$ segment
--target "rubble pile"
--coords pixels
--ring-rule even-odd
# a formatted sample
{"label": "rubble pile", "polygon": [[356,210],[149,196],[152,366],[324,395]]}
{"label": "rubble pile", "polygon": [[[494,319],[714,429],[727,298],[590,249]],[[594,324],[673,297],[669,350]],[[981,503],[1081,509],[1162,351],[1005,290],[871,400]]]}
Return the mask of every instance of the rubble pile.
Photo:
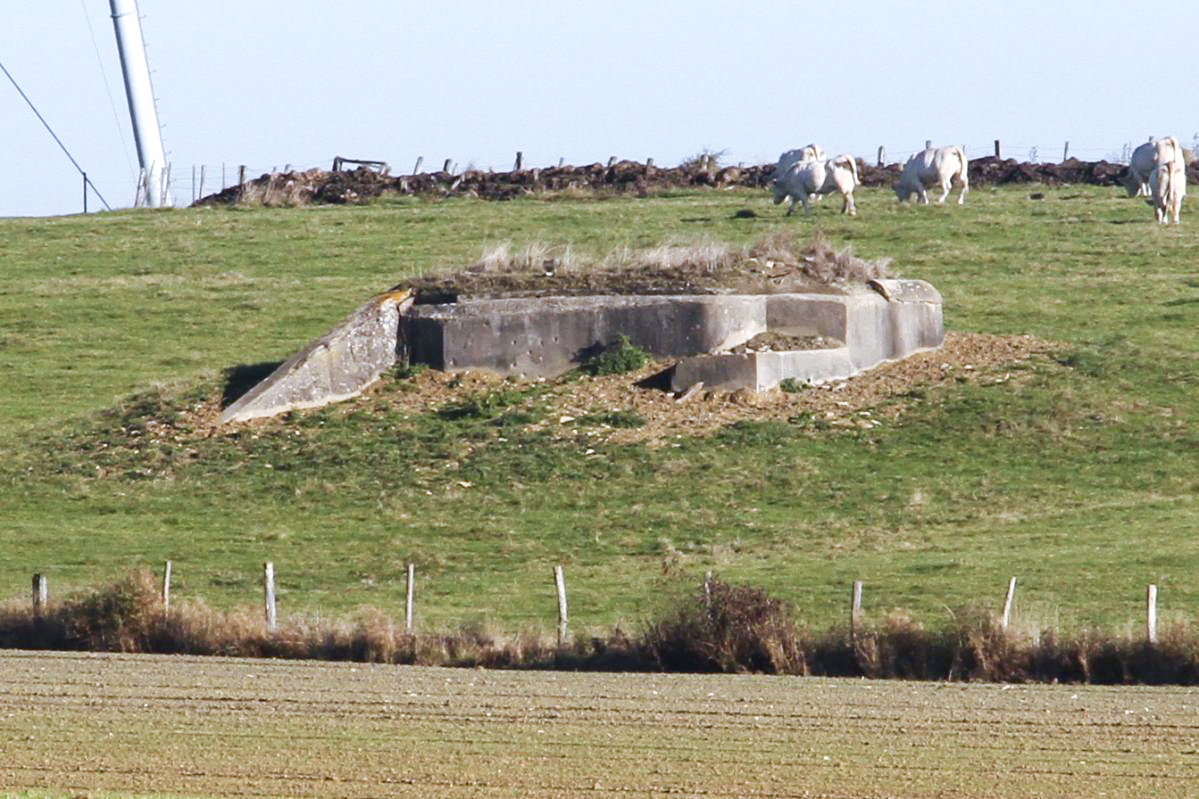
{"label": "rubble pile", "polygon": [[[194,205],[256,204],[274,206],[365,203],[384,194],[475,197],[490,200],[505,200],[529,194],[584,192],[602,192],[642,196],[673,189],[704,187],[716,189],[769,187],[774,171],[774,164],[720,167],[712,158],[697,158],[678,166],[668,168],[627,160],[578,166],[560,166],[499,172],[470,169],[462,172],[444,171],[397,176],[363,166],[353,170],[328,171],[320,169],[266,174],[200,199]],[[1104,161],[1086,162],[1072,158],[1060,163],[1030,163],[988,156],[970,161],[970,179],[972,187],[1014,183],[1119,185],[1119,178],[1128,170],[1126,165]],[[872,165],[858,160],[860,184],[869,187],[893,186],[902,171],[902,164]],[[1199,184],[1199,161],[1188,166],[1188,181]]]}

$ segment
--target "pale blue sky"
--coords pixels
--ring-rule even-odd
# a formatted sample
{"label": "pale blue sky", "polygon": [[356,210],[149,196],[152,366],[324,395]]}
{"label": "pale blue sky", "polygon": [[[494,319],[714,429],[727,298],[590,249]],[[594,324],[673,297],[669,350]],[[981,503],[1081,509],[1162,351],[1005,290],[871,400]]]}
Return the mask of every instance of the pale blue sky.
{"label": "pale blue sky", "polygon": [[[990,153],[997,137],[1011,157],[1059,160],[1065,141],[1079,158],[1118,157],[1124,144],[1173,132],[1189,147],[1199,128],[1194,95],[1199,53],[1190,40],[1199,25],[1199,3],[1181,3],[1151,16],[1137,3],[1074,0],[979,3],[873,0],[822,2],[569,0],[499,3],[474,0],[325,0],[139,0],[176,204],[191,203],[193,167],[207,166],[206,194],[233,180],[241,163],[255,175],[276,167],[330,167],[335,156],[389,161],[394,172],[408,172],[422,155],[427,169],[451,158],[462,167],[509,169],[519,149],[529,166],[606,161],[609,155],[670,165],[703,150],[724,151],[727,163],[771,163],[781,151],[811,142],[873,160],[880,144],[893,162],[922,147],[925,140],[965,145],[971,158]],[[108,0],[7,0],[0,38],[0,59],[114,208],[130,206],[134,199],[137,165]],[[8,153],[0,201],[0,216],[55,215],[82,211],[82,180],[10,83],[0,74],[0,111]]]}

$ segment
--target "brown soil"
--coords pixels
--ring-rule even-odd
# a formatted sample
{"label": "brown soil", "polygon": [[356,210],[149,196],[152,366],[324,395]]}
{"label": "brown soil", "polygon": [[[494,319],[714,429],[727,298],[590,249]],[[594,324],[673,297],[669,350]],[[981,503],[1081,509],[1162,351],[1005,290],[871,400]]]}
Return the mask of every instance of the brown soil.
{"label": "brown soil", "polygon": [[[869,429],[892,422],[929,390],[964,382],[1002,382],[1016,378],[1019,366],[1053,351],[1055,344],[1029,336],[1002,336],[973,333],[948,333],[941,348],[883,364],[857,376],[791,392],[776,390],[764,392],[700,392],[680,396],[643,384],[671,364],[660,360],[630,374],[595,377],[571,376],[547,381],[546,391],[531,402],[538,403],[545,411],[534,429],[544,429],[566,440],[584,437],[591,442],[644,442],[657,447],[679,437],[707,435],[741,421],[805,421],[816,427]],[[529,385],[533,382],[476,372],[454,375],[428,370],[404,381],[403,391],[393,381],[381,381],[356,403],[386,402],[390,407],[420,413],[456,404],[483,392]],[[633,412],[646,421],[642,426],[628,428],[586,423],[586,417],[613,412]]]}
{"label": "brown soil", "polygon": [[344,797],[532,798],[657,796],[997,799],[1116,796],[1176,799],[1195,795],[1198,737],[1192,688],[958,684],[734,675],[595,674],[448,669],[272,660],[21,652],[0,652],[0,711],[5,736],[0,779],[6,793],[63,796],[124,795]]}

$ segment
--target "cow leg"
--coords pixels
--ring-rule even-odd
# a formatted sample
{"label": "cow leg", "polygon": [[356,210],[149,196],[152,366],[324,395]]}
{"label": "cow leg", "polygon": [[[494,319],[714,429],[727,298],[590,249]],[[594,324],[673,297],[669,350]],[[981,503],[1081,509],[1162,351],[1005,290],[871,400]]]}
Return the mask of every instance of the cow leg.
{"label": "cow leg", "polygon": [[944,205],[951,188],[951,185],[948,181],[940,185],[942,192],[937,202],[938,205]]}
{"label": "cow leg", "polygon": [[852,216],[856,216],[856,206],[854,200],[852,191],[843,193],[844,200],[842,213]]}
{"label": "cow leg", "polygon": [[926,189],[922,185],[918,192],[919,204],[925,205],[929,204],[929,202]]}

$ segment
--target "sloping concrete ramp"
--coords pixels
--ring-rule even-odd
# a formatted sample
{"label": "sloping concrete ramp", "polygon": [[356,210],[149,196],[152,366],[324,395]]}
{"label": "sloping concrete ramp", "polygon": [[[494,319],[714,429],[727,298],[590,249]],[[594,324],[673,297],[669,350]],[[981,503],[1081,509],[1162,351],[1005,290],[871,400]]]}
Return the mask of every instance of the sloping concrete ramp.
{"label": "sloping concrete ramp", "polygon": [[[398,361],[405,360],[446,371],[477,370],[548,377],[567,371],[623,337],[657,357],[680,358],[670,377],[673,391],[682,391],[700,383],[711,390],[767,390],[790,378],[810,383],[845,378],[883,362],[940,346],[944,338],[941,295],[930,284],[916,280],[875,280],[840,293],[737,295],[617,296],[481,299],[463,299],[451,303],[414,305],[410,292],[392,292],[375,298],[295,356],[223,412],[222,422],[235,422],[338,401],[357,394]],[[733,354],[731,350],[766,332],[833,339],[840,345],[825,349]]]}
{"label": "sloping concrete ramp", "polygon": [[221,417],[222,424],[276,415],[291,410],[319,407],[356,396],[396,362],[397,337],[401,312],[412,303],[412,292],[404,291],[386,293],[373,298],[323,336],[293,356],[225,409]]}

